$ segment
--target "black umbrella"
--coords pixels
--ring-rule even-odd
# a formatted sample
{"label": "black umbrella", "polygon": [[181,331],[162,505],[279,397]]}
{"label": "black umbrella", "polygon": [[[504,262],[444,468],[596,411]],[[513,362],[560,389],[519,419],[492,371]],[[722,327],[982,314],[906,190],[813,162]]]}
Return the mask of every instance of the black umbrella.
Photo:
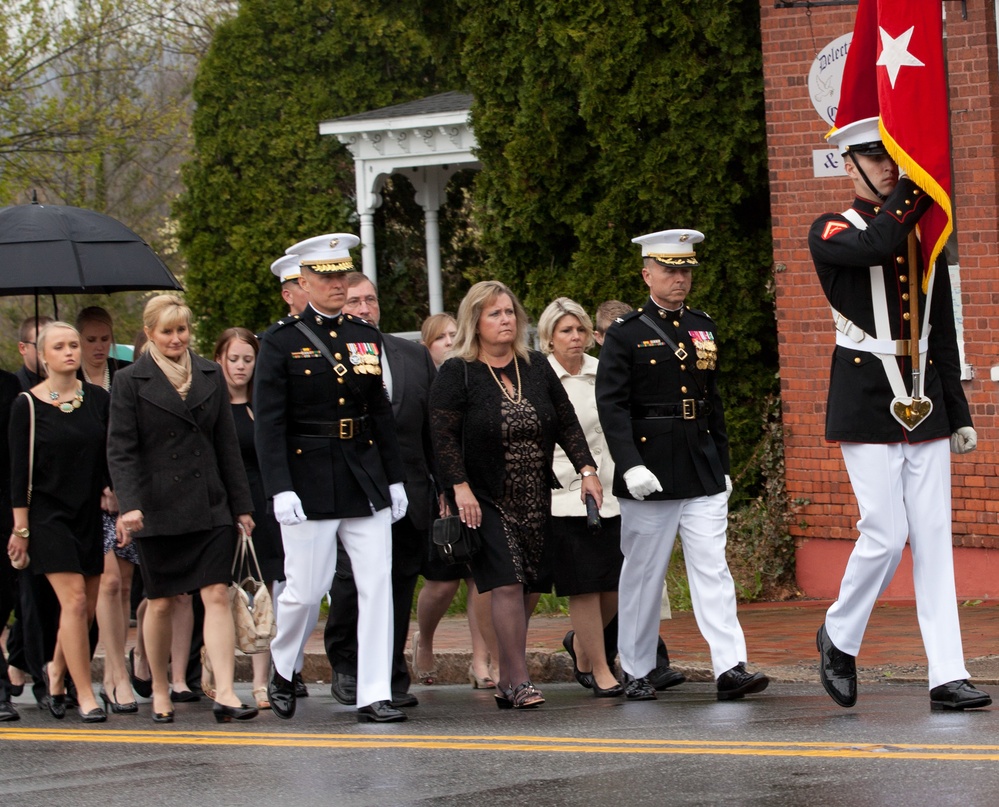
{"label": "black umbrella", "polygon": [[79,293],[105,293],[130,290],[183,290],[176,278],[147,244],[134,232],[116,220],[99,212],[68,206],[46,205],[34,203],[0,208],[0,295]]}

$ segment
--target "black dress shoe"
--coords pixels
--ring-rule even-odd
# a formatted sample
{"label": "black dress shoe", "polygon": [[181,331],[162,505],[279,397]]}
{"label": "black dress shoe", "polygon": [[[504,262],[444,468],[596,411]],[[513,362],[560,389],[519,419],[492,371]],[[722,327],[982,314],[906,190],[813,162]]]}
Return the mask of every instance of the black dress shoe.
{"label": "black dress shoe", "polygon": [[47,695],[47,706],[52,716],[56,719],[61,720],[65,718],[66,714],[66,697],[64,693],[57,695]]}
{"label": "black dress shoe", "polygon": [[11,722],[20,720],[20,716],[16,709],[10,701],[6,700],[7,701],[0,701],[0,722]]}
{"label": "black dress shoe", "polygon": [[338,673],[335,669],[332,673],[332,677],[330,689],[332,696],[339,702],[344,705],[356,705],[356,676],[345,673]]}
{"label": "black dress shoe", "polygon": [[129,650],[129,661],[128,670],[132,686],[135,692],[140,696],[146,698],[151,698],[152,694],[152,680],[139,678],[135,673],[134,648]]}
{"label": "black dress shoe", "polygon": [[309,696],[309,690],[303,679],[300,670],[299,672],[295,672],[292,679],[295,687],[295,694],[297,698],[304,698]]}
{"label": "black dress shoe", "polygon": [[820,678],[825,691],[838,705],[848,708],[854,706],[857,700],[857,682],[855,657],[836,648],[829,637],[823,624],[818,630],[816,642],[820,655]]}
{"label": "black dress shoe", "polygon": [[962,710],[986,707],[992,704],[992,697],[974,687],[965,679],[948,682],[931,689],[931,710],[937,711],[948,710]]}
{"label": "black dress shoe", "polygon": [[200,695],[197,694],[190,690],[172,690],[170,694],[170,701],[176,703],[181,703],[196,702],[200,701]]}
{"label": "black dress shoe", "polygon": [[275,670],[271,680],[268,685],[268,699],[275,715],[282,719],[289,719],[294,716],[296,709],[296,688],[294,683],[285,679]]}
{"label": "black dress shoe", "polygon": [[744,663],[741,662],[717,678],[717,700],[732,700],[741,698],[749,694],[754,694],[764,691],[769,684],[769,678],[762,673],[758,672],[750,674],[746,671]]}
{"label": "black dress shoe", "polygon": [[152,718],[155,723],[165,724],[174,722],[174,711],[162,713],[155,712],[152,714]]}
{"label": "black dress shoe", "polygon": [[85,723],[104,723],[107,719],[107,714],[102,708],[97,707],[87,712],[83,712],[81,708],[78,707],[78,712],[82,722]]}
{"label": "black dress shoe", "polygon": [[418,706],[419,702],[416,696],[408,692],[392,692],[391,705],[395,709],[402,708],[408,708]]}
{"label": "black dress shoe", "polygon": [[357,719],[359,723],[368,722],[388,723],[389,722],[401,722],[407,720],[406,714],[399,710],[394,708],[389,701],[382,700],[362,707],[357,710]]}
{"label": "black dress shoe", "polygon": [[592,672],[582,672],[578,669],[576,654],[574,648],[574,631],[571,630],[566,633],[562,643],[573,663],[573,668],[574,676],[578,683],[585,688],[592,689],[594,684]]}
{"label": "black dress shoe", "polygon": [[657,699],[655,690],[651,685],[647,677],[642,677],[636,678],[625,672],[624,694],[630,700],[653,700]]}
{"label": "black dress shoe", "polygon": [[595,697],[602,698],[612,698],[621,696],[625,691],[624,687],[619,683],[605,689],[600,687],[594,678],[592,690]]}
{"label": "black dress shoe", "polygon": [[13,684],[9,684],[9,691],[11,696],[16,697],[20,696],[24,690],[24,684],[15,685]]}
{"label": "black dress shoe", "polygon": [[684,674],[674,669],[668,666],[658,666],[648,674],[647,678],[651,686],[657,691],[662,691],[675,686],[682,684],[687,680]]}
{"label": "black dress shoe", "polygon": [[244,703],[237,707],[227,706],[216,702],[213,707],[213,713],[218,723],[229,723],[231,720],[244,721],[250,720],[258,716],[259,712],[255,706],[248,706]]}

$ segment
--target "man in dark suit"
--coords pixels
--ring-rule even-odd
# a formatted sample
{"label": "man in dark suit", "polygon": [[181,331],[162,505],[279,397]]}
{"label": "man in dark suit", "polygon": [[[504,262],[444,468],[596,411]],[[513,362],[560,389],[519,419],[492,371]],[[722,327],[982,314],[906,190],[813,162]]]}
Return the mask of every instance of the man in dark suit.
{"label": "man in dark suit", "polygon": [[23,391],[27,391],[41,382],[43,377],[39,372],[37,350],[36,346],[38,334],[45,326],[53,321],[49,316],[27,317],[21,324],[19,331],[19,338],[18,349],[23,361],[22,367],[17,370],[15,374],[20,382]]}
{"label": "man in dark suit", "polygon": [[[948,267],[942,256],[930,270],[911,263],[906,241],[933,202],[911,179],[903,178],[881,139],[877,117],[842,126],[827,138],[840,150],[856,196],[848,211],[821,215],[810,228],[809,245],[819,280],[833,310],[836,334],[826,413],[826,440],[839,442],[860,511],[859,538],[848,562],[837,600],[829,609],[817,636],[822,684],[835,703],[850,708],[857,700],[856,660],[873,605],[893,578],[907,541],[912,551],[914,584],[920,628],[928,659],[931,709],[961,710],[991,705],[991,697],[969,684],[962,646],[953,565],[950,452],[961,454],[974,450],[978,441],[963,388]],[[932,294],[923,292],[927,277]]]}
{"label": "man in dark suit", "polygon": [[304,646],[318,618],[320,602],[331,587],[336,565],[338,537],[351,558],[359,595],[357,721],[394,722],[407,719],[404,713],[391,706],[391,524],[405,516],[407,501],[392,409],[382,383],[382,338],[376,327],[342,312],[346,296],[345,273],[353,269],[349,250],[360,242],[351,234],[333,234],[307,239],[288,251],[301,257],[302,283],[310,302],[302,315],[284,318],[270,328],[261,343],[254,388],[256,446],[267,497],[272,497],[274,515],[282,526],[286,581],[277,603],[277,634],[270,648],[275,669],[268,690],[273,712],[284,719],[294,716],[296,702],[294,679]]}
{"label": "man in dark suit", "polygon": [[728,445],[722,403],[715,379],[718,356],[715,322],[706,314],[684,305],[691,286],[692,268],[698,264],[692,247],[704,237],[694,230],[668,230],[633,239],[643,247],[643,277],[651,292],[644,306],[618,319],[605,334],[596,380],[598,413],[615,463],[613,491],[620,501],[622,521],[621,544],[624,558],[619,587],[619,653],[629,699],[655,699],[655,689],[648,676],[655,668],[662,586],[678,530],[682,541],[692,600],[699,627],[710,648],[719,700],[731,700],[764,690],[770,681],[763,674],[746,672],[746,642],[736,614],[735,588],[725,557],[728,497],[731,491]]}
{"label": "man in dark suit", "polygon": [[[12,404],[21,391],[20,383],[13,374],[0,370],[0,426],[3,430],[0,440],[0,535],[8,536],[13,528],[13,522],[10,498],[10,464],[7,428]],[[11,566],[4,543],[3,551],[0,555],[0,633],[12,611],[19,610],[17,605],[18,591],[17,573]],[[19,720],[19,714],[11,702],[13,693],[10,681],[7,660],[0,649],[0,722]]]}
{"label": "man in dark suit", "polygon": [[[428,411],[429,392],[436,372],[430,353],[421,345],[390,334],[383,334],[382,375],[392,406],[406,478],[405,487],[409,505],[406,516],[392,525],[392,582],[394,625],[392,672],[392,705],[396,707],[416,706],[419,701],[409,691],[411,681],[404,653],[414,592],[422,561],[428,550],[428,532],[432,519],[433,488],[430,467],[432,455]],[[349,558],[344,552],[338,556],[336,576],[330,592],[331,602],[325,633],[325,646],[333,671],[331,693],[343,704],[355,703],[357,658],[357,593]],[[357,272],[347,275],[347,298],[342,311],[379,326],[380,314],[377,291],[371,280]]]}

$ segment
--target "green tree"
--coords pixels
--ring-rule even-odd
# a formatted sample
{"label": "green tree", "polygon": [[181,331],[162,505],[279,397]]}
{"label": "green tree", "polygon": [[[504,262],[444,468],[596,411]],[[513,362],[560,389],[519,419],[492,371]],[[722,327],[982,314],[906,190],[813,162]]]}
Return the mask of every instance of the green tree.
{"label": "green tree", "polygon": [[646,0],[528,0],[515,4],[457,0],[464,17],[462,63],[474,100],[473,123],[484,168],[476,183],[476,208],[489,261],[485,271],[512,284],[535,316],[556,295],[572,296],[590,310],[608,297],[638,303],[648,294],[639,274],[640,257],[631,237],[661,229],[690,226],[705,233],[690,303],[711,313],[720,324],[722,380],[736,465],[747,458],[762,435],[762,399],[776,388],[776,336],[772,305],[765,132],[757,3],[746,0],[679,0],[669,3]]}
{"label": "green tree", "polygon": [[187,190],[178,207],[181,246],[190,265],[187,276],[190,304],[201,317],[200,342],[205,345],[224,327],[235,324],[261,329],[284,311],[269,264],[292,242],[327,231],[355,231],[353,158],[334,138],[318,136],[318,122],[418,98],[440,91],[430,41],[422,29],[419,3],[342,0],[245,0],[235,17],[219,28],[196,79],[194,129],[196,156],[183,170]]}

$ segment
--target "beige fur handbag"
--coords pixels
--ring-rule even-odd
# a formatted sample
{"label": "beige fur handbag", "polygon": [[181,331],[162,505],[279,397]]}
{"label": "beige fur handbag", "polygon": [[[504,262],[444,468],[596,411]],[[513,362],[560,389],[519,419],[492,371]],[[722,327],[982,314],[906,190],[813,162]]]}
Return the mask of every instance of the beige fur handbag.
{"label": "beige fur handbag", "polygon": [[[253,654],[267,651],[276,633],[276,625],[272,600],[262,576],[252,540],[240,526],[239,531],[239,542],[234,559],[232,572],[233,580],[228,589],[235,629],[236,647],[244,653]],[[256,577],[252,576],[255,569]]]}

